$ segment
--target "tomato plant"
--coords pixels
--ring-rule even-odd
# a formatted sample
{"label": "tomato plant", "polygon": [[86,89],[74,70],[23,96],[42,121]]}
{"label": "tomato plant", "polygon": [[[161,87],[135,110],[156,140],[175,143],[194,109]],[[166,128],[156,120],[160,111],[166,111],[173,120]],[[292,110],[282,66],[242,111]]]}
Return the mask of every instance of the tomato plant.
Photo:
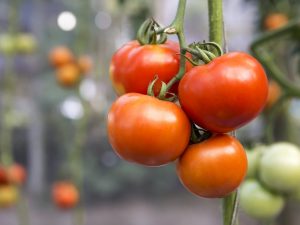
{"label": "tomato plant", "polygon": [[201,197],[214,198],[218,198],[226,196],[237,188],[245,177],[247,170],[247,158],[244,149],[237,139],[231,136],[224,134],[219,134],[197,144],[190,145],[180,158],[177,165],[177,172],[180,179],[184,186],[193,193]]}
{"label": "tomato plant", "polygon": [[271,189],[276,191],[283,192],[292,192],[296,190],[300,187],[300,151],[298,147],[290,143],[283,143],[276,143],[270,146],[267,151],[265,151],[261,158],[259,168],[259,176],[262,182]]}
{"label": "tomato plant", "polygon": [[268,81],[263,68],[259,62],[251,56],[245,53],[236,52],[223,55],[215,59],[207,65],[197,66],[187,72],[180,82],[178,94],[180,103],[187,114],[196,124],[205,129],[215,132],[225,133],[236,129],[244,125],[256,117],[262,110],[266,102],[268,91]]}
{"label": "tomato plant", "polygon": [[171,102],[163,101],[150,96],[136,93],[130,93],[122,96],[115,101],[108,114],[108,137],[113,148],[120,157],[126,160],[137,163],[150,166],[157,166],[165,164],[175,160],[180,156],[188,144],[190,136],[190,122],[179,106]]}
{"label": "tomato plant", "polygon": [[242,184],[240,190],[240,204],[244,212],[251,216],[255,218],[262,219],[271,219],[277,216],[282,210],[284,206],[285,202],[283,197],[279,195],[273,193],[264,188],[259,182],[255,180],[249,179]]}
{"label": "tomato plant", "polygon": [[[154,78],[157,75],[159,79],[155,88],[155,93],[159,93],[160,81],[167,83],[169,81],[175,76],[179,69],[180,59],[180,51],[178,43],[169,40],[162,44],[153,44],[141,45],[136,41],[131,41],[123,46],[113,55],[110,67],[110,76],[115,90],[118,95],[120,95],[131,92],[135,92],[145,94],[147,93],[147,88],[149,84]],[[186,64],[191,68],[191,64]],[[174,90],[176,93],[176,86]]]}
{"label": "tomato plant", "polygon": [[65,181],[62,181],[55,183],[52,188],[52,195],[54,203],[60,208],[65,209],[73,208],[78,202],[79,200],[79,194],[78,190],[75,186],[75,185],[69,182]]}

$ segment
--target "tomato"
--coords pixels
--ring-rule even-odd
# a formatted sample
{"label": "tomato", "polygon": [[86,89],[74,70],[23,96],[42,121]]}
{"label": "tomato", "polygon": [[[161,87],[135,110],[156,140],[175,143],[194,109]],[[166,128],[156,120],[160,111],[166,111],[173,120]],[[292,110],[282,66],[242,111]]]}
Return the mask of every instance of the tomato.
{"label": "tomato", "polygon": [[275,81],[271,80],[269,83],[268,91],[268,95],[266,104],[265,108],[268,109],[270,108],[277,102],[281,95],[281,88]]}
{"label": "tomato", "polygon": [[71,63],[74,59],[74,57],[71,51],[66,47],[62,46],[59,46],[52,49],[49,54],[49,60],[52,65],[56,67],[59,67],[66,64]]}
{"label": "tomato", "polygon": [[79,194],[78,190],[75,186],[75,185],[69,182],[65,181],[61,181],[55,183],[52,188],[52,195],[54,203],[60,208],[65,209],[73,208],[78,203],[79,199]]}
{"label": "tomato", "polygon": [[271,189],[277,191],[286,193],[292,192],[296,190],[300,187],[300,151],[298,147],[290,143],[280,142],[282,143],[276,143],[270,146],[269,148],[262,156],[259,167],[259,176],[262,182]]}
{"label": "tomato", "polygon": [[19,197],[19,192],[17,188],[15,186],[11,185],[1,185],[0,188],[0,207],[8,207],[14,205],[17,201]]}
{"label": "tomato", "polygon": [[[155,93],[159,93],[160,81],[168,82],[170,80],[176,75],[179,69],[180,59],[180,52],[178,43],[172,41],[168,41],[164,44],[152,45],[141,45],[136,41],[131,41],[122,47],[113,55],[110,67],[110,76],[114,88],[117,94],[120,95],[131,92],[135,92],[145,94],[147,93],[147,88],[149,84],[154,78],[157,75],[159,79],[155,88]],[[187,70],[191,67],[191,63],[187,63]],[[175,84],[173,91],[176,92],[177,88]]]}
{"label": "tomato", "polygon": [[243,147],[238,140],[231,136],[224,134],[219,134],[199,143],[190,145],[180,158],[177,165],[177,173],[183,185],[191,192],[199,196],[209,198],[220,198],[225,196],[234,191],[240,184],[246,175],[247,169],[247,158]]}
{"label": "tomato", "polygon": [[263,68],[257,60],[248,54],[237,52],[222,55],[206,65],[196,66],[186,73],[179,84],[178,97],[183,109],[194,122],[201,127],[210,131],[219,133],[225,133],[236,129],[244,125],[256,117],[260,113],[264,106],[267,98],[268,88],[268,81]]}
{"label": "tomato", "polygon": [[264,25],[267,30],[272,30],[277,29],[287,24],[289,20],[289,19],[285,14],[281,13],[274,13],[270,14],[265,18]]}
{"label": "tomato", "polygon": [[1,35],[0,36],[0,52],[5,55],[10,55],[15,53],[16,51],[15,41],[15,37],[13,35],[7,34],[3,34]]}
{"label": "tomato", "polygon": [[0,185],[7,184],[9,183],[9,177],[7,173],[7,169],[3,166],[0,166]]}
{"label": "tomato", "polygon": [[240,205],[243,211],[249,215],[255,218],[260,219],[271,219],[277,216],[282,210],[284,206],[285,202],[283,197],[279,195],[272,193],[263,187],[258,181],[250,179],[245,181],[241,186],[239,193],[240,197]]}
{"label": "tomato", "polygon": [[57,70],[56,75],[57,82],[62,86],[65,87],[72,87],[78,83],[80,79],[80,72],[78,67],[77,66],[77,65],[71,63],[62,66]]}
{"label": "tomato", "polygon": [[37,46],[37,42],[34,36],[28,33],[21,33],[16,36],[16,48],[19,52],[24,53],[31,53],[35,50]]}
{"label": "tomato", "polygon": [[251,150],[248,150],[246,151],[248,163],[247,177],[254,177],[257,175],[259,164],[260,158],[263,152],[264,151],[268,148],[267,147],[262,145],[258,145],[260,146],[257,146]]}
{"label": "tomato", "polygon": [[18,164],[14,164],[7,168],[7,172],[9,177],[10,182],[17,185],[20,185],[24,183],[26,179],[26,171],[24,167],[22,165]]}
{"label": "tomato", "polygon": [[137,93],[128,93],[117,99],[112,106],[108,114],[108,134],[109,140],[113,148],[120,157],[126,160],[140,164],[150,166],[157,166],[165,164],[175,160],[182,154],[189,142],[191,129],[189,120],[179,106],[171,102],[163,101],[150,96]]}
{"label": "tomato", "polygon": [[91,57],[87,55],[82,55],[84,56],[80,56],[78,60],[78,66],[80,70],[83,74],[86,74],[90,72],[93,66],[93,62]]}

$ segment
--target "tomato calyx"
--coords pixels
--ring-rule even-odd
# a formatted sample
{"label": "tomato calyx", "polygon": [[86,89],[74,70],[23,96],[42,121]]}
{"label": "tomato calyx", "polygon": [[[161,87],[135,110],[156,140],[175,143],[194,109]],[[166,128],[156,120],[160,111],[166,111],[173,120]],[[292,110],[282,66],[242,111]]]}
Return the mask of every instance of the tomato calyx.
{"label": "tomato calyx", "polygon": [[206,42],[204,41],[203,43],[199,42],[195,42],[189,45],[185,50],[191,54],[192,54],[193,58],[191,59],[184,57],[195,66],[201,65],[203,63],[207,64],[213,60],[217,57],[218,57],[224,54],[222,49],[217,43],[213,42]]}
{"label": "tomato calyx", "polygon": [[157,74],[154,78],[154,80],[150,82],[150,83],[147,90],[147,95],[155,97],[161,100],[169,101],[174,102],[177,98],[177,96],[173,93],[168,92],[168,88],[166,83],[160,80],[161,84],[160,90],[157,96],[155,95],[154,90],[154,86],[158,80],[159,78]]}
{"label": "tomato calyx", "polygon": [[137,33],[137,38],[138,42],[142,45],[153,44],[162,44],[166,42],[167,38],[167,34],[163,33],[165,32],[160,33],[156,31],[160,28],[160,25],[152,18],[148,18],[150,19],[145,20],[140,27]]}

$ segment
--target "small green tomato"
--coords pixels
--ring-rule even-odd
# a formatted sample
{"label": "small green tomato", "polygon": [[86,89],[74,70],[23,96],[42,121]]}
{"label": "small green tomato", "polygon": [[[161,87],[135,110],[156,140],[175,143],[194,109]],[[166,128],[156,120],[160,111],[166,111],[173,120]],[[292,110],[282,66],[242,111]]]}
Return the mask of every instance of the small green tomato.
{"label": "small green tomato", "polygon": [[264,220],[268,220],[274,218],[279,215],[283,208],[285,202],[283,197],[279,195],[274,194],[265,189],[259,182],[253,179],[249,179],[242,184],[240,188],[240,205],[244,212],[250,216],[255,217],[253,218]]}
{"label": "small green tomato", "polygon": [[10,55],[15,53],[16,51],[15,41],[15,37],[13,35],[7,34],[1,34],[0,37],[0,52],[5,55]]}
{"label": "small green tomato", "polygon": [[267,147],[263,145],[258,145],[260,146],[257,146],[251,150],[248,150],[246,151],[248,162],[247,178],[254,178],[257,174],[258,169],[259,165],[259,161],[263,151],[266,149],[267,149]]}
{"label": "small green tomato", "polygon": [[16,36],[16,45],[17,51],[19,51],[21,53],[31,53],[36,49],[37,45],[37,44],[36,40],[34,36],[28,33],[21,33]]}
{"label": "small green tomato", "polygon": [[276,143],[270,146],[268,150],[264,152],[261,158],[259,166],[259,178],[266,186],[275,191],[286,193],[290,193],[295,191],[298,189],[300,182],[300,150],[297,146],[290,143],[280,142],[282,143]]}

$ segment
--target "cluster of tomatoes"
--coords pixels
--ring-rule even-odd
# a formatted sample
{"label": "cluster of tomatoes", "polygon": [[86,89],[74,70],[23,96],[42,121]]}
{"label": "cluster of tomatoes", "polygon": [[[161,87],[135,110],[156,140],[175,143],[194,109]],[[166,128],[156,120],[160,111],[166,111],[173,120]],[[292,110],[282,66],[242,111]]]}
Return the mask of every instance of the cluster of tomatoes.
{"label": "cluster of tomatoes", "polygon": [[19,186],[20,186],[25,183],[26,177],[26,171],[22,165],[16,163],[9,166],[0,165],[0,207],[3,208],[12,206],[18,201],[19,193]]}
{"label": "cluster of tomatoes", "polygon": [[0,52],[5,55],[11,55],[19,53],[23,54],[27,54],[31,53],[35,51],[37,47],[37,43],[36,39],[32,34],[28,33],[23,33],[11,34],[5,33],[0,35]]}
{"label": "cluster of tomatoes", "polygon": [[56,206],[62,209],[68,209],[72,208],[76,206],[78,202],[80,197],[79,192],[77,188],[72,182],[66,181],[61,181],[54,183],[54,185],[52,187],[52,199]]}
{"label": "cluster of tomatoes", "polygon": [[87,75],[91,70],[93,66],[93,62],[90,56],[86,55],[83,55],[77,58],[74,55],[71,50],[64,46],[57,46],[50,51],[49,55],[49,59],[50,63],[56,70],[56,78],[58,83],[63,87],[68,87],[70,88],[75,86],[79,83],[83,76]]}
{"label": "cluster of tomatoes", "polygon": [[[226,134],[246,124],[258,115],[264,107],[268,93],[268,81],[264,70],[258,61],[246,53],[236,52],[225,54],[218,57],[212,57],[209,63],[193,66],[187,61],[184,77],[169,88],[165,96],[161,97],[161,89],[168,87],[167,83],[175,77],[180,69],[180,48],[177,42],[167,40],[166,42],[157,44],[141,44],[137,41],[131,41],[123,46],[113,55],[110,67],[110,76],[115,90],[120,97],[114,102],[108,114],[107,124],[109,141],[117,154],[125,160],[147,166],[160,166],[177,160],[177,175],[186,188],[196,195],[209,198],[224,197],[236,189],[245,177],[247,169],[247,157],[242,145],[235,137]],[[150,93],[148,89],[152,89],[152,96],[146,95]]]}
{"label": "cluster of tomatoes", "polygon": [[249,167],[246,181],[241,185],[240,192],[240,204],[243,210],[252,217],[263,220],[272,220],[281,212],[284,206],[286,198],[293,198],[300,201],[300,151],[299,147],[293,144],[285,142],[279,142],[268,146],[258,146],[251,150],[247,151]]}

